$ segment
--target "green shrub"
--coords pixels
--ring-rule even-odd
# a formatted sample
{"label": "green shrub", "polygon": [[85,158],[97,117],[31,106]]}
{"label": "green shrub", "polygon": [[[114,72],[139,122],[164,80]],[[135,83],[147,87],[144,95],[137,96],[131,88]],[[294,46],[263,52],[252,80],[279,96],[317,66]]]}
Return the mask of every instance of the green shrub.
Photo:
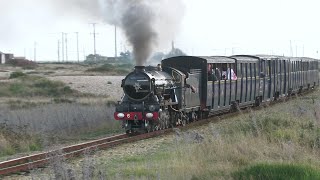
{"label": "green shrub", "polygon": [[245,169],[237,171],[238,172],[233,173],[234,180],[235,179],[241,180],[254,179],[271,179],[284,180],[288,179],[293,180],[309,180],[320,179],[320,171],[319,171],[308,166],[301,165],[287,164],[257,164]]}
{"label": "green shrub", "polygon": [[112,71],[114,70],[114,66],[110,64],[103,64],[102,66],[89,69],[86,71],[93,72],[107,72]]}
{"label": "green shrub", "polygon": [[96,67],[86,70],[89,72],[106,72],[118,74],[122,75],[127,74],[132,71],[133,65],[131,64],[114,64],[116,65],[110,64],[104,64],[98,67]]}
{"label": "green shrub", "polygon": [[0,96],[2,97],[6,96],[7,97],[17,96],[15,97],[24,96],[43,96],[56,97],[64,95],[77,95],[76,91],[72,90],[69,86],[67,86],[62,82],[56,81],[52,81],[48,79],[37,76],[20,76],[19,81],[9,82],[3,83],[0,87]]}
{"label": "green shrub", "polygon": [[9,77],[11,79],[18,78],[19,77],[26,76],[26,74],[20,71],[16,71],[18,72],[12,72]]}

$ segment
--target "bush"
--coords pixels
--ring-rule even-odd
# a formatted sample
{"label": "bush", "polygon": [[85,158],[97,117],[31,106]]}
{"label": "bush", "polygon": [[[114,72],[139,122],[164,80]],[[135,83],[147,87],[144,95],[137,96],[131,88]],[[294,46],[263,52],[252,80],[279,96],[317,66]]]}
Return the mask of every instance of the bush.
{"label": "bush", "polygon": [[32,97],[37,96],[42,96],[57,97],[65,95],[78,95],[76,91],[72,90],[68,85],[67,87],[64,83],[57,81],[52,81],[48,79],[40,77],[34,76],[29,76],[25,75],[27,76],[20,76],[20,77],[19,81],[9,82],[3,83],[3,84],[0,88],[0,97],[11,97],[16,96],[14,97],[28,96]]}
{"label": "bush", "polygon": [[116,65],[108,64],[104,64],[98,67],[96,67],[86,70],[89,72],[106,72],[118,74],[122,75],[127,74],[132,71],[133,65],[131,64],[114,64]]}
{"label": "bush", "polygon": [[35,62],[34,62],[24,59],[11,59],[9,60],[5,63],[15,66],[23,67],[25,69],[33,69],[38,66],[37,65]]}
{"label": "bush", "polygon": [[93,72],[106,72],[113,71],[114,67],[113,65],[109,64],[106,64],[102,65],[102,66],[89,69],[86,71]]}
{"label": "bush", "polygon": [[12,79],[24,76],[26,76],[26,74],[20,71],[16,72],[12,72],[10,75],[9,79]]}
{"label": "bush", "polygon": [[284,180],[288,179],[295,180],[307,180],[320,179],[320,171],[319,171],[308,166],[301,165],[285,164],[258,164],[242,170],[238,171],[234,173],[233,174],[234,179],[244,180],[249,179],[271,179]]}

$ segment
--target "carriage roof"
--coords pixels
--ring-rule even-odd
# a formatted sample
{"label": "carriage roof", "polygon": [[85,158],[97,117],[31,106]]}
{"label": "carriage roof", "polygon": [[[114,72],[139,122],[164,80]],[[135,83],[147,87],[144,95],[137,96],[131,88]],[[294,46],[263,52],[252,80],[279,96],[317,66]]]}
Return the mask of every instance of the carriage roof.
{"label": "carriage roof", "polygon": [[204,56],[200,57],[207,60],[207,63],[235,63],[236,59],[230,57],[222,56]]}

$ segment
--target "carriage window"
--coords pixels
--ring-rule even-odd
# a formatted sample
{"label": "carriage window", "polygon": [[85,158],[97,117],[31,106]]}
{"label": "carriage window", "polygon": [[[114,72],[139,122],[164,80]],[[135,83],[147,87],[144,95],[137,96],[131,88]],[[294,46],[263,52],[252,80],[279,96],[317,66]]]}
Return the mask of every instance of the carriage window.
{"label": "carriage window", "polygon": [[253,77],[253,73],[252,75],[253,71],[253,64],[251,63],[249,64],[250,68],[250,77]]}
{"label": "carriage window", "polygon": [[259,76],[259,68],[258,64],[254,64],[255,66],[255,76]]}
{"label": "carriage window", "polygon": [[181,82],[181,78],[179,73],[174,70],[172,72],[173,81],[176,83],[180,83]]}
{"label": "carriage window", "polygon": [[265,69],[265,60],[261,60],[260,63],[260,69],[259,76],[263,76],[261,77],[265,76],[265,72],[266,74]]}
{"label": "carriage window", "polygon": [[242,74],[244,78],[247,78],[246,71],[246,63],[242,63]]}
{"label": "carriage window", "polygon": [[241,63],[238,63],[237,65],[237,69],[236,74],[237,72],[237,77],[240,78],[242,77],[241,70]]}
{"label": "carriage window", "polygon": [[231,63],[224,63],[226,64],[221,64],[221,80],[237,80],[237,77],[235,69],[235,65],[234,63],[230,64]]}
{"label": "carriage window", "polygon": [[217,81],[221,79],[221,71],[220,68],[221,70],[220,66],[221,68],[220,64],[208,64],[208,81]]}

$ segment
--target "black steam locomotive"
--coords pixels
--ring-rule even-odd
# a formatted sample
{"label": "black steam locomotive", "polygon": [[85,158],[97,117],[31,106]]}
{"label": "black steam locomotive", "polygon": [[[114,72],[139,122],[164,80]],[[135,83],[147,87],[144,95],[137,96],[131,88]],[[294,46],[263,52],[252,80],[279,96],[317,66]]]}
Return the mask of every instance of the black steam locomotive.
{"label": "black steam locomotive", "polygon": [[314,59],[301,57],[263,56],[237,55],[229,57],[220,56],[204,57],[184,56],[174,57],[162,60],[161,66],[155,67],[150,67],[136,66],[134,71],[128,74],[122,81],[122,86],[125,94],[116,107],[114,115],[115,119],[123,121],[123,125],[127,133],[135,131],[152,131],[186,124],[209,115],[237,109],[238,108],[250,106],[259,106],[262,102],[272,101],[282,97],[297,93],[319,86],[318,64],[318,60]]}

